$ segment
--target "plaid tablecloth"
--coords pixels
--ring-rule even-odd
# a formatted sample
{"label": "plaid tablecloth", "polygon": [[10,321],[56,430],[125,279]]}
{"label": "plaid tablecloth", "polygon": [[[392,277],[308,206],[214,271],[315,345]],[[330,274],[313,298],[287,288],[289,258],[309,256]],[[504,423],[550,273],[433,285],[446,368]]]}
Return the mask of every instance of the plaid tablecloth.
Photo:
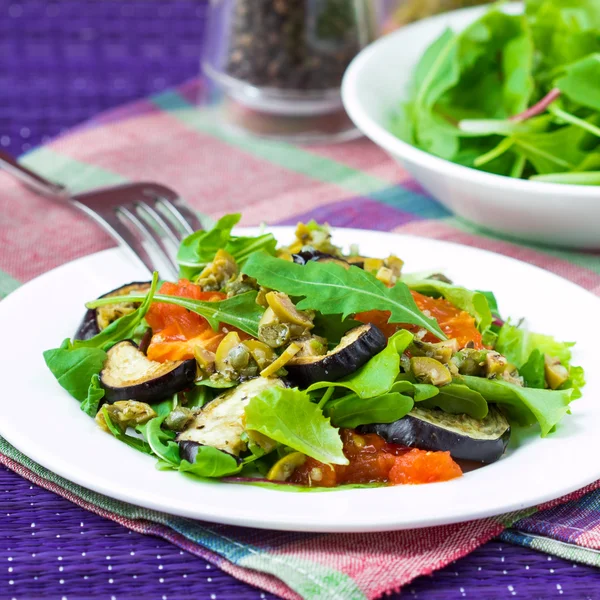
{"label": "plaid tablecloth", "polygon": [[[431,199],[375,146],[365,140],[334,146],[297,147],[234,134],[221,124],[216,107],[207,105],[199,111],[195,103],[210,100],[210,90],[199,80],[106,115],[23,158],[25,164],[78,190],[130,180],[151,179],[175,188],[199,211],[212,217],[237,210],[244,212],[243,224],[288,224],[311,218],[341,226],[410,233],[494,250],[546,268],[598,294],[600,283],[600,262],[597,255],[531,248],[483,235],[455,218]],[[60,480],[3,443],[0,449],[3,463],[33,481],[83,506],[140,532],[159,535],[189,551],[208,558],[236,576],[286,597],[375,597],[445,565],[500,533],[506,525],[516,524],[516,530],[502,533],[506,539],[589,564],[598,564],[599,495],[592,491],[578,502],[579,494],[559,508],[543,507],[548,510],[420,532],[385,534],[369,552],[350,550],[370,543],[368,536],[292,536],[285,534],[256,535],[249,531],[187,523],[116,503]],[[67,261],[113,245],[98,228],[67,208],[30,195],[4,175],[0,175],[3,192],[0,201],[0,291],[4,294],[37,275]],[[302,557],[310,567],[297,570],[293,565]],[[507,584],[506,591],[512,595],[515,585]]]}

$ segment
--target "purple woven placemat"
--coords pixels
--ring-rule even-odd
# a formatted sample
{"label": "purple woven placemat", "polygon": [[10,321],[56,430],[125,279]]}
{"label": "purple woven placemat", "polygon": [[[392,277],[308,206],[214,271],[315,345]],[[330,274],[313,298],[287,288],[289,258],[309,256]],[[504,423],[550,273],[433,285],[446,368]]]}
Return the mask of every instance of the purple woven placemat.
{"label": "purple woven placemat", "polygon": [[[0,0],[0,144],[17,155],[107,109],[171,86],[197,74],[207,3],[201,0]],[[162,540],[140,535],[77,507],[0,467],[0,598],[185,598],[271,598]],[[593,598],[600,579],[598,571],[523,549],[492,542],[451,566],[405,587],[402,596],[433,599],[535,597]]]}
{"label": "purple woven placemat", "polygon": [[[155,599],[200,598],[245,600],[275,597],[237,581],[199,558],[192,556],[161,539],[131,532],[115,523],[88,512],[49,492],[38,488],[0,466],[0,533],[6,536],[0,552],[0,598],[38,598],[42,597],[93,598],[136,598]],[[465,558],[427,577],[422,577],[403,589],[402,597],[447,600],[467,598],[546,598],[558,596],[581,599],[593,597],[594,584],[598,584],[600,576],[596,570],[517,547],[492,541]]]}

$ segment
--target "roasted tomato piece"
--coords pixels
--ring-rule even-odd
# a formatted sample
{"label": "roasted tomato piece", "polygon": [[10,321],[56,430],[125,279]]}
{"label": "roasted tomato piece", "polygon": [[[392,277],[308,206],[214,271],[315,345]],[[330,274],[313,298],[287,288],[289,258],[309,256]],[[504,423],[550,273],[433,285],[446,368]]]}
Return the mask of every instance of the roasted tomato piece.
{"label": "roasted tomato piece", "polygon": [[[419,309],[437,321],[443,331],[449,339],[456,338],[460,348],[464,348],[471,341],[474,348],[483,349],[482,337],[476,326],[475,319],[468,313],[459,309],[446,299],[442,298],[434,298],[410,291]],[[405,324],[393,324],[387,323],[391,314],[387,311],[374,310],[355,314],[355,319],[365,323],[374,323],[388,338],[400,329],[406,329],[415,332],[419,330],[417,326]],[[428,332],[422,339],[427,342],[435,342],[439,341],[437,337]]]}
{"label": "roasted tomato piece", "polygon": [[449,452],[436,451],[432,452],[417,449],[413,449],[401,456],[396,457],[395,463],[389,472],[389,483],[394,484],[420,484],[446,481],[462,476],[462,471],[458,464],[452,459]]}
{"label": "roasted tomato piece", "polygon": [[[194,357],[194,347],[200,345],[213,352],[226,333],[219,331],[214,331],[203,317],[182,307],[166,303],[154,302],[151,306],[146,316],[146,320],[154,332],[147,350],[148,359],[160,362],[170,360],[186,360]],[[206,301],[216,301],[224,299],[226,295],[219,292],[203,292],[200,286],[183,279],[176,283],[166,282],[160,287],[159,294],[177,296]]]}
{"label": "roasted tomato piece", "polygon": [[405,447],[400,445],[387,443],[377,434],[357,434],[354,430],[341,429],[344,453],[349,461],[349,465],[326,465],[310,457],[293,472],[288,482],[311,487],[334,487],[345,484],[377,483],[406,484],[428,483],[448,480],[462,475],[461,469],[451,458],[449,452],[429,452]]}

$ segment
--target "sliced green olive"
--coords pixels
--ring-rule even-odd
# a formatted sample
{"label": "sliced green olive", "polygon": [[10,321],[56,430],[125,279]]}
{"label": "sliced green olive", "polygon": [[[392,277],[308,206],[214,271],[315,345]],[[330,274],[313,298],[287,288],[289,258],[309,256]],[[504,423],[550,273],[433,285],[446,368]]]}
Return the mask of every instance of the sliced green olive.
{"label": "sliced green olive", "polygon": [[479,376],[483,374],[483,368],[485,365],[487,351],[483,350],[477,350],[469,348],[465,348],[452,357],[452,362],[455,363],[458,368],[460,374],[466,375]]}
{"label": "sliced green olive", "polygon": [[230,363],[229,356],[230,351],[241,343],[240,337],[237,332],[229,332],[221,341],[217,349],[215,357],[215,364],[217,371],[224,373],[233,369]]}
{"label": "sliced green olive", "polygon": [[270,307],[278,318],[280,322],[298,325],[307,329],[311,329],[314,325],[308,315],[304,312],[297,309],[287,294],[272,291],[266,294],[266,299]]}
{"label": "sliced green olive", "polygon": [[208,350],[201,345],[198,344],[194,346],[194,358],[195,358],[199,368],[203,373],[208,374],[212,374],[215,369],[215,353]]}
{"label": "sliced green olive", "polygon": [[229,253],[222,249],[219,249],[216,254],[212,262],[208,264],[200,274],[197,280],[198,285],[200,285],[204,291],[218,291],[226,284],[238,274],[238,267],[236,261]]}
{"label": "sliced green olive", "polygon": [[410,362],[411,364],[411,370],[416,379],[424,383],[428,383],[437,386],[442,386],[452,382],[452,375],[446,366],[440,362],[430,357],[413,357]]}
{"label": "sliced green olive", "polygon": [[[124,400],[105,405],[105,408],[108,413],[111,423],[123,433],[130,427],[143,424],[157,416],[151,406],[143,402],[132,400]],[[100,410],[96,415],[95,419],[97,424],[106,432],[110,432],[104,417],[103,410]]]}
{"label": "sliced green olive", "polygon": [[179,432],[183,430],[187,424],[193,417],[194,415],[192,411],[186,407],[178,406],[169,413],[164,422],[165,427],[170,430]]}
{"label": "sliced green olive", "polygon": [[558,358],[545,355],[544,360],[545,379],[549,387],[554,390],[558,388],[569,379],[569,375],[568,370],[563,366]]}
{"label": "sliced green olive", "polygon": [[278,370],[282,368],[299,352],[300,348],[297,344],[291,343],[279,357],[267,367],[261,371],[260,375],[263,377],[269,377],[275,374]]}
{"label": "sliced green olive", "polygon": [[246,347],[249,351],[252,357],[260,369],[263,369],[275,360],[277,356],[271,347],[264,343],[258,340],[251,339],[243,342]]}
{"label": "sliced green olive", "polygon": [[293,452],[288,454],[276,462],[267,474],[267,479],[273,481],[286,481],[298,467],[302,466],[306,460],[306,456],[299,452]]}
{"label": "sliced green olive", "polygon": [[425,342],[415,339],[413,342],[413,346],[411,349],[412,356],[425,356],[433,358],[445,364],[449,363],[449,362],[452,357],[459,349],[458,341],[455,339],[451,339],[436,343],[431,343]]}
{"label": "sliced green olive", "polygon": [[491,351],[486,354],[484,367],[487,378],[496,378],[502,375],[508,366],[508,362],[506,358],[497,352]]}

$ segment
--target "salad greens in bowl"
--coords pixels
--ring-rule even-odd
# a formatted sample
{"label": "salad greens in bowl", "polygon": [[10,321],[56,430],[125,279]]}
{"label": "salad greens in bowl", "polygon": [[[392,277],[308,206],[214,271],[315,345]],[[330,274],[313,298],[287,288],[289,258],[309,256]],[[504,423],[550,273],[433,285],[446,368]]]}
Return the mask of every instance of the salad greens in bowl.
{"label": "salad greens in bowl", "polygon": [[336,245],[328,226],[315,223],[299,224],[290,245],[278,246],[271,233],[238,237],[231,232],[241,215],[226,215],[210,230],[196,232],[183,241],[179,250],[180,281],[152,281],[127,283],[89,302],[77,333],[43,354],[47,368],[103,431],[135,450],[155,457],[160,469],[183,472],[191,476],[295,490],[434,483],[458,478],[465,471],[501,460],[514,430],[549,436],[568,413],[570,403],[581,396],[584,371],[571,363],[571,344],[531,332],[502,315],[492,291],[467,290],[440,273],[406,274],[402,260],[391,253],[385,258],[360,255],[360,247],[345,251]]}
{"label": "salad greens in bowl", "polygon": [[407,26],[367,47],[350,65],[343,84],[343,98],[349,114],[361,130],[403,164],[430,193],[457,214],[481,226],[514,237],[556,245],[583,247],[600,247],[600,235],[589,223],[599,213],[600,183],[600,4],[587,0],[527,0],[523,3],[509,3],[456,11]]}

